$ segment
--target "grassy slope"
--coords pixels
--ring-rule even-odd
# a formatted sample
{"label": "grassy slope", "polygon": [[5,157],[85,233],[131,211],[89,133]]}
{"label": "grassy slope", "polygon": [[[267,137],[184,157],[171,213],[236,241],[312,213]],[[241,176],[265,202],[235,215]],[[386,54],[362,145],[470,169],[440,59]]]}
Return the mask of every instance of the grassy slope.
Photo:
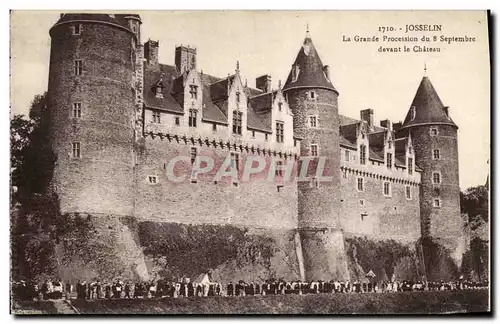
{"label": "grassy slope", "polygon": [[303,295],[239,297],[186,298],[155,300],[110,300],[88,301],[73,301],[73,305],[82,313],[91,314],[201,314],[375,314],[429,314],[463,312],[484,312],[488,310],[488,290],[479,291],[425,292],[401,293],[369,294]]}

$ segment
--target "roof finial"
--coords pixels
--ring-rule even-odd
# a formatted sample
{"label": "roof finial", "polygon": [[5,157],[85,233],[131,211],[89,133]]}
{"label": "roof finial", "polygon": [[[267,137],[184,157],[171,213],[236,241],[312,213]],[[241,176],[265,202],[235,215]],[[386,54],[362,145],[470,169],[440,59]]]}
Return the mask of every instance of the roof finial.
{"label": "roof finial", "polygon": [[245,79],[245,88],[249,87],[248,86],[248,82],[246,77]]}
{"label": "roof finial", "polygon": [[427,75],[427,69],[426,62],[424,62],[424,77],[428,76]]}
{"label": "roof finial", "polygon": [[282,85],[281,83],[281,79],[279,79],[278,84],[278,89],[281,89]]}
{"label": "roof finial", "polygon": [[238,73],[240,69],[239,64],[239,60],[237,60],[236,65],[236,72]]}
{"label": "roof finial", "polygon": [[307,22],[306,27],[306,38],[310,38],[309,25]]}

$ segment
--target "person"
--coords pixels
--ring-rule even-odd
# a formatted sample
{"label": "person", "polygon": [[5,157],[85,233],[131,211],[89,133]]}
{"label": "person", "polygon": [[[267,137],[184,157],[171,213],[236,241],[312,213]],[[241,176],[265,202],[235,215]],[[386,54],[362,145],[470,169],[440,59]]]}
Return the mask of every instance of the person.
{"label": "person", "polygon": [[63,288],[62,284],[60,280],[55,280],[53,283],[53,287],[54,291],[53,296],[55,299],[61,299],[63,295]]}
{"label": "person", "polygon": [[216,285],[216,296],[221,296],[222,291],[221,286],[218,282]]}
{"label": "person", "polygon": [[97,299],[102,298],[102,285],[99,279],[98,279],[96,283],[96,297]]}
{"label": "person", "polygon": [[131,297],[130,298],[130,293],[131,289],[129,281],[126,281],[125,285],[124,290],[125,293],[124,298],[130,299]]}
{"label": "person", "polygon": [[106,283],[105,286],[105,298],[107,299],[111,298],[111,285],[108,283]]}
{"label": "person", "polygon": [[149,294],[150,298],[155,298],[156,294],[156,287],[153,280],[149,284]]}
{"label": "person", "polygon": [[190,297],[194,296],[194,288],[193,283],[189,281],[187,284],[187,293],[188,297]]}
{"label": "person", "polygon": [[70,282],[71,281],[67,281],[65,287],[65,291],[66,299],[71,299],[72,286]]}

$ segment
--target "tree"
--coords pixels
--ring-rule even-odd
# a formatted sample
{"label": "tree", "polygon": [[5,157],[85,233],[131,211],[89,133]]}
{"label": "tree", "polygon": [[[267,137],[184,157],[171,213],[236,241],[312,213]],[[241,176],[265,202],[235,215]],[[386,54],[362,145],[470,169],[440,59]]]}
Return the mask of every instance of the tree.
{"label": "tree", "polygon": [[460,194],[461,212],[467,214],[469,217],[469,223],[473,222],[476,218],[480,217],[486,222],[488,222],[488,213],[489,207],[488,188],[485,186],[478,186],[476,187],[471,187],[466,190]]}

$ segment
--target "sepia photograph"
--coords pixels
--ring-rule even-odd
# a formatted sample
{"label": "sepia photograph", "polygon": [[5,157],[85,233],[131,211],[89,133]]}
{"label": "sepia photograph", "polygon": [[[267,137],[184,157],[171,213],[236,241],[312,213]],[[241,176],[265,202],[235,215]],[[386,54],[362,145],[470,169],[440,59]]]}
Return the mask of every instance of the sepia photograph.
{"label": "sepia photograph", "polygon": [[490,209],[491,15],[489,11],[346,11],[243,10],[205,11],[130,10],[126,11],[14,10],[10,11],[10,313],[14,315],[174,315],[185,314],[208,315],[397,315],[491,314],[490,267]]}

